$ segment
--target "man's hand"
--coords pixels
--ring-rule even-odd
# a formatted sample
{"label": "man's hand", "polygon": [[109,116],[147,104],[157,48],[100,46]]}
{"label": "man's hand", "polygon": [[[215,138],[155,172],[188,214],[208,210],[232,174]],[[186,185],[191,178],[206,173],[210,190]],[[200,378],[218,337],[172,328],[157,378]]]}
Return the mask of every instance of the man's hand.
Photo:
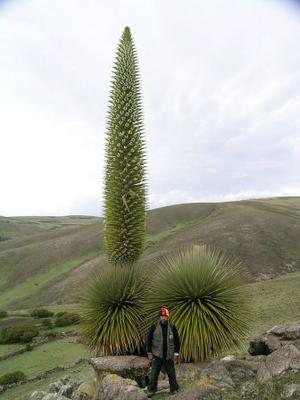
{"label": "man's hand", "polygon": [[173,360],[175,363],[178,363],[179,353],[174,353]]}
{"label": "man's hand", "polygon": [[153,354],[151,353],[147,353],[148,359],[150,361],[154,360],[153,359]]}

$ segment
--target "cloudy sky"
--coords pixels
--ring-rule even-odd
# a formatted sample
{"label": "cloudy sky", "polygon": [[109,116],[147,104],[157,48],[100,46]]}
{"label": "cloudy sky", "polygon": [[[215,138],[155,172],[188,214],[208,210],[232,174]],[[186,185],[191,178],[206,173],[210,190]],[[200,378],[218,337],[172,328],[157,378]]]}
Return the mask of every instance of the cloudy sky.
{"label": "cloudy sky", "polygon": [[1,164],[0,215],[63,215],[76,214],[101,215],[104,161],[104,141],[109,85],[115,50],[124,27],[130,26],[137,49],[141,76],[146,133],[149,198],[149,208],[178,203],[228,200],[283,195],[300,195],[300,4],[287,0],[107,0],[0,0],[0,108]]}

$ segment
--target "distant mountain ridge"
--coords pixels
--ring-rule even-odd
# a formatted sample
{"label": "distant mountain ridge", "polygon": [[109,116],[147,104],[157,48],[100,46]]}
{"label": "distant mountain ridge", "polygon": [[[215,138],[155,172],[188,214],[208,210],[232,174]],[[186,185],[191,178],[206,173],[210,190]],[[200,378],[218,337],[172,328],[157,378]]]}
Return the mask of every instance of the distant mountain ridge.
{"label": "distant mountain ridge", "polygon": [[[248,272],[249,279],[254,280],[266,279],[291,271],[300,270],[300,197],[284,197],[278,198],[247,200],[222,203],[194,203],[169,206],[148,211],[147,220],[147,238],[145,252],[140,264],[148,268],[155,268],[159,257],[190,244],[205,244],[220,250],[240,261]],[[76,300],[76,289],[85,279],[90,272],[98,269],[106,264],[103,242],[103,234],[102,219],[90,216],[67,216],[65,217],[0,217],[0,235],[10,240],[0,241],[0,309],[13,309],[60,303],[69,303]]]}

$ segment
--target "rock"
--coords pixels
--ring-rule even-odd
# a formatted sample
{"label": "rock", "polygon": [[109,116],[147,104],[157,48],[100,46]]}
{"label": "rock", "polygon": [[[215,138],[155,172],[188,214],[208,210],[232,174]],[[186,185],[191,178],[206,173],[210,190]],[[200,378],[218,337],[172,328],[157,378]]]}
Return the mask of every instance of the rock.
{"label": "rock", "polygon": [[267,355],[271,353],[292,342],[300,342],[300,322],[294,324],[288,325],[275,326],[264,334],[250,341],[250,345],[248,350],[249,354],[253,355]]}
{"label": "rock", "polygon": [[116,374],[124,378],[132,379],[136,381],[140,387],[145,387],[146,385],[149,366],[149,362],[145,357],[133,356],[108,356],[104,357],[92,358],[88,360],[95,370],[98,377],[101,380],[104,375],[108,374]]}
{"label": "rock", "polygon": [[267,356],[265,364],[267,368],[270,372],[272,376],[278,376],[280,375],[289,369],[293,369],[298,370],[300,369],[300,350],[293,344],[289,344],[279,349]]}
{"label": "rock", "polygon": [[287,325],[276,326],[274,327],[270,330],[268,332],[278,336],[283,340],[295,340],[300,339],[300,322],[298,322],[293,324]]}
{"label": "rock", "polygon": [[145,392],[137,385],[136,381],[129,379],[125,379],[115,374],[107,374],[102,380],[97,390],[94,400],[143,400],[148,398]]}
{"label": "rock", "polygon": [[68,400],[67,397],[62,396],[57,393],[49,393],[42,391],[35,391],[31,394],[30,399],[31,400]]}
{"label": "rock", "polygon": [[50,384],[49,387],[49,392],[52,393],[57,393],[68,398],[72,398],[73,394],[81,384],[83,382],[78,382],[73,379],[72,379],[70,375],[67,375],[59,380]]}
{"label": "rock", "polygon": [[269,369],[267,368],[265,363],[262,363],[259,368],[257,372],[256,378],[259,383],[263,383],[268,382],[272,380],[272,375]]}
{"label": "rock", "polygon": [[179,392],[179,393],[172,396],[172,400],[222,400],[222,392],[217,386],[206,384],[208,385],[204,385],[201,387],[192,389],[185,391]]}
{"label": "rock", "polygon": [[229,362],[237,359],[236,358],[234,355],[229,355],[225,357],[220,360],[224,362]]}
{"label": "rock", "polygon": [[95,378],[93,381],[87,382],[82,383],[77,389],[74,393],[72,397],[72,400],[91,400],[94,398],[97,388],[97,382]]}
{"label": "rock", "polygon": [[231,388],[235,385],[227,369],[223,364],[224,363],[214,360],[207,367],[200,371],[201,375],[201,379],[210,379],[218,385],[218,387],[225,388]]}
{"label": "rock", "polygon": [[281,397],[283,399],[291,399],[296,400],[300,398],[300,384],[286,384],[283,389]]}
{"label": "rock", "polygon": [[250,363],[246,360],[233,359],[233,360],[225,362],[225,366],[227,371],[229,372],[230,376],[234,383],[232,386],[234,386],[234,384],[239,385],[245,381],[248,380],[253,380],[256,378],[256,374],[253,370]]}

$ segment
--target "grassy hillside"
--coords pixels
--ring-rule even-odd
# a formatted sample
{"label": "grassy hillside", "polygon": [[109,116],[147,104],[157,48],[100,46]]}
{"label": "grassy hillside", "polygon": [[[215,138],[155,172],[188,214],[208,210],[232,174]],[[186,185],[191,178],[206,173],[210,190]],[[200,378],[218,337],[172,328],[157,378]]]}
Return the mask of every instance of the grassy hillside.
{"label": "grassy hillside", "polygon": [[[249,273],[249,280],[261,280],[300,269],[300,197],[277,198],[221,203],[199,203],[176,205],[148,211],[146,248],[141,263],[148,268],[155,268],[158,257],[188,244],[206,244],[222,250],[241,261]],[[76,289],[91,271],[102,267],[106,263],[103,246],[103,232],[101,219],[93,217],[70,216],[68,217],[0,217],[0,236],[10,238],[0,242],[0,309],[16,309],[32,307],[40,305],[72,303],[76,300]]]}

